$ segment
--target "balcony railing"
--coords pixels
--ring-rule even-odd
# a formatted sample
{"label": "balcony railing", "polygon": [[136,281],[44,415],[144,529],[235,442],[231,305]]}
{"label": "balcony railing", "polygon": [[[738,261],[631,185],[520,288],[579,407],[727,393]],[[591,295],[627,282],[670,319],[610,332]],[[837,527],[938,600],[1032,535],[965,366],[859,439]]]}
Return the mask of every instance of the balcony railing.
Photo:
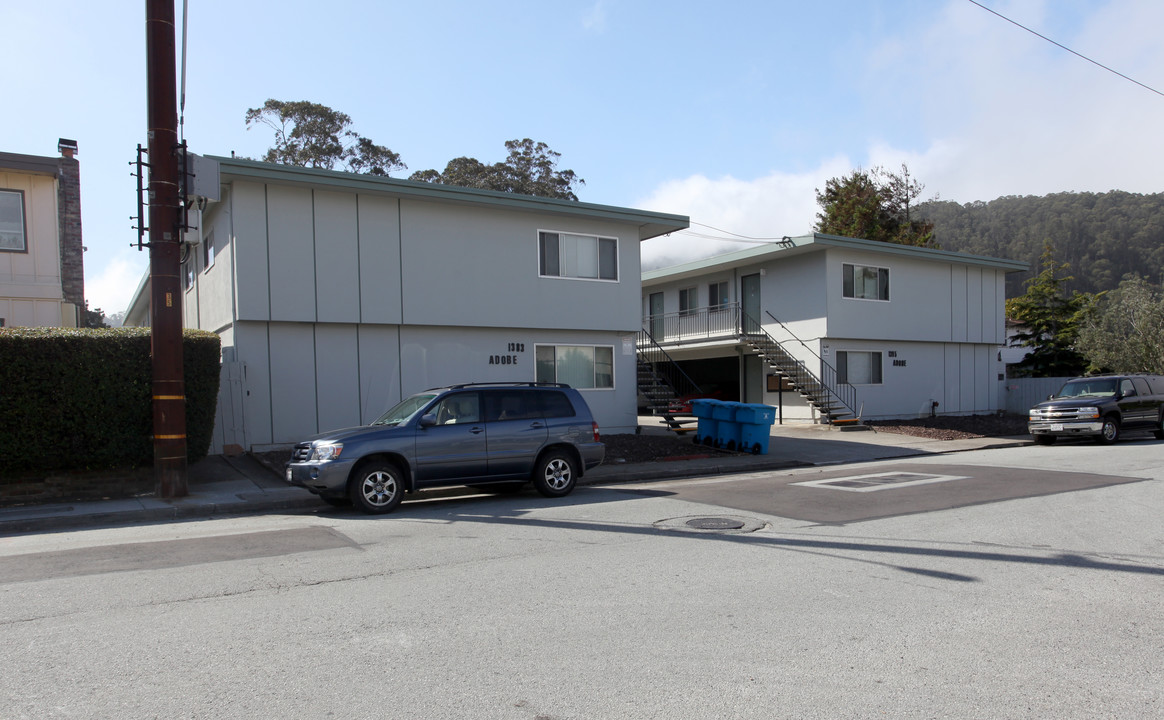
{"label": "balcony railing", "polygon": [[740,333],[740,308],[738,303],[730,303],[719,306],[699,308],[681,312],[647,316],[644,320],[644,326],[656,343],[662,344],[733,338]]}
{"label": "balcony railing", "polygon": [[[781,339],[774,338],[759,320],[744,313],[737,302],[720,306],[645,317],[643,322],[648,333],[639,335],[640,352],[654,347],[720,340],[744,340],[801,389],[814,405],[831,418],[838,414],[836,408],[842,406],[855,417],[858,413],[855,388],[847,382],[841,382],[836,369],[822,358],[812,347],[795,335],[792,330],[770,312],[766,312],[768,325]],[[803,360],[787,351],[785,344],[796,344],[817,368],[809,369]]]}

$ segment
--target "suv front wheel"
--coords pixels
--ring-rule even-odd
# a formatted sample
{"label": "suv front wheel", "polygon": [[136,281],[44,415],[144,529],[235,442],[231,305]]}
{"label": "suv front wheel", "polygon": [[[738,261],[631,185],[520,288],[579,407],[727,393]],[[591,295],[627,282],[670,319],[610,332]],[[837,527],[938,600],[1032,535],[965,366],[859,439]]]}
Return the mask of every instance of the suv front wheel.
{"label": "suv front wheel", "polygon": [[574,460],[566,453],[562,451],[550,451],[541,457],[536,467],[533,479],[534,488],[542,495],[551,498],[562,497],[569,494],[575,487],[577,480],[577,472]]}
{"label": "suv front wheel", "polygon": [[1107,445],[1114,443],[1119,439],[1120,433],[1120,424],[1118,418],[1113,415],[1108,415],[1103,418],[1102,426],[1100,434],[1096,438],[1096,442]]}
{"label": "suv front wheel", "polygon": [[399,505],[403,498],[404,490],[402,472],[395,464],[385,461],[370,461],[358,467],[350,488],[352,502],[365,512],[372,514],[387,513]]}

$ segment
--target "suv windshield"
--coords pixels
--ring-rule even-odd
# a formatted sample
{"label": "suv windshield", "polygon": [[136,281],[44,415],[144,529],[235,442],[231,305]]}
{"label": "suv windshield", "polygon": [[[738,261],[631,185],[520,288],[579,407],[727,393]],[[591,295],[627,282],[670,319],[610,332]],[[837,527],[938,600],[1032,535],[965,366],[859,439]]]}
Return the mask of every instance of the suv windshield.
{"label": "suv windshield", "polygon": [[386,412],[382,416],[372,423],[372,425],[382,425],[395,426],[405,422],[437,396],[434,394],[419,394],[407,398]]}
{"label": "suv windshield", "polygon": [[1064,398],[1077,397],[1109,397],[1114,395],[1116,391],[1116,381],[1113,377],[1103,379],[1075,380],[1066,383],[1056,396]]}

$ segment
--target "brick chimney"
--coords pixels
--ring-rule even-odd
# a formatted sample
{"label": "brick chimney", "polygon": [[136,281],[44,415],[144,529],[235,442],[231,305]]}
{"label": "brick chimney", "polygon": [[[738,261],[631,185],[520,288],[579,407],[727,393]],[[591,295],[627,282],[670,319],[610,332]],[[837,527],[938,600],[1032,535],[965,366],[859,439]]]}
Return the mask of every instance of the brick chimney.
{"label": "brick chimney", "polygon": [[78,148],[75,140],[61,138],[58,142],[59,157],[58,192],[60,253],[62,288],[65,301],[74,304],[78,310],[78,326],[83,319],[82,313],[85,308],[84,289],[84,272],[79,173],[79,164],[75,157]]}

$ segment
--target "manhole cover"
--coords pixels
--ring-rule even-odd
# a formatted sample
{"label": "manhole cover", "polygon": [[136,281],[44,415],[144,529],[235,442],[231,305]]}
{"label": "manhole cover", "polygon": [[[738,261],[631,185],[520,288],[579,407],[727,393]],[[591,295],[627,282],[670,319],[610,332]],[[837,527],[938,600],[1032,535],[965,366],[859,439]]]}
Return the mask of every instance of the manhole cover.
{"label": "manhole cover", "polygon": [[655,527],[667,530],[675,530],[694,533],[720,533],[727,534],[750,533],[767,527],[767,523],[754,518],[743,516],[689,516],[665,519],[654,523]]}
{"label": "manhole cover", "polygon": [[741,529],[745,526],[744,522],[734,518],[718,517],[701,517],[691,519],[686,522],[687,526],[695,529],[712,530],[736,530]]}

